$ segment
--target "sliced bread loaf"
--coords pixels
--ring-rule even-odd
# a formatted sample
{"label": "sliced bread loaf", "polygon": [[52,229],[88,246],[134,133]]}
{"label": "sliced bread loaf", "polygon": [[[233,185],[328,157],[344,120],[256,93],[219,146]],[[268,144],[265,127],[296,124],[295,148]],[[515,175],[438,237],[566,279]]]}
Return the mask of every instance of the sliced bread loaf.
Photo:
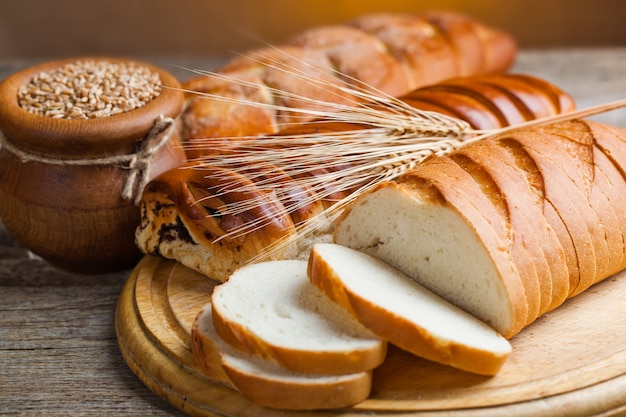
{"label": "sliced bread loaf", "polygon": [[485,375],[494,375],[501,367],[511,352],[511,346],[506,339],[489,326],[439,297],[393,267],[365,253],[335,244],[318,244],[313,247],[309,260],[308,272],[310,281],[376,333],[391,343],[420,357],[470,372]]}
{"label": "sliced bread loaf", "polygon": [[286,368],[297,372],[319,374],[344,374],[371,370],[382,363],[386,354],[386,342],[365,327],[355,318],[327,297],[310,283],[307,277],[307,261],[283,260],[251,264],[238,270],[223,284],[216,287],[212,296],[213,318],[217,333],[227,342],[239,350],[274,360]]}
{"label": "sliced bread loaf", "polygon": [[371,390],[372,375],[370,371],[341,375],[321,375],[301,374],[285,369],[273,361],[238,351],[223,341],[216,333],[213,323],[211,303],[208,303],[198,315],[192,326],[192,350],[197,363],[201,369],[209,378],[237,390],[248,399],[261,406],[276,408],[298,410],[308,410],[347,407],[362,401],[368,397]]}
{"label": "sliced bread loaf", "polygon": [[[367,252],[391,264],[449,301],[488,323],[509,339],[525,327],[519,325],[522,311],[532,305],[529,301],[535,274],[539,276],[540,288],[551,289],[549,298],[544,291],[541,312],[556,308],[566,300],[626,267],[626,233],[624,204],[626,171],[626,131],[589,121],[574,120],[551,125],[512,131],[466,146],[446,157],[432,157],[397,179],[360,196],[344,213],[335,230],[335,243]],[[527,254],[512,244],[516,235],[524,236],[524,245],[539,244],[541,250],[528,249],[549,261],[548,268],[526,268]],[[490,173],[490,179],[463,161],[468,156]],[[522,281],[526,296],[526,306],[516,283]],[[461,168],[473,178],[472,182],[458,174]],[[494,183],[500,187],[500,195],[493,193]],[[502,208],[501,200],[506,201],[506,210]],[[478,185],[481,193],[472,191]],[[503,158],[507,152],[512,158]]]}

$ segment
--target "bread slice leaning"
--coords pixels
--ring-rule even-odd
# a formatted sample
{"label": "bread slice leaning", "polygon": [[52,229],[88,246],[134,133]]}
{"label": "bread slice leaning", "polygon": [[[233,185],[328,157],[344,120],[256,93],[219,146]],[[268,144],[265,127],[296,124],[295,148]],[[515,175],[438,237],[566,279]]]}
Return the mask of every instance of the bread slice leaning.
{"label": "bread slice leaning", "polygon": [[340,375],[327,376],[295,373],[280,366],[274,361],[261,358],[238,351],[220,339],[215,330],[213,323],[211,303],[208,303],[198,315],[192,326],[192,350],[196,361],[203,373],[211,379],[238,391],[252,402],[265,407],[296,410],[308,410],[334,408],[341,408],[353,405],[366,399],[370,394],[372,382],[372,371]]}
{"label": "bread slice leaning", "polygon": [[511,353],[511,345],[505,338],[483,322],[444,300],[388,264],[364,253],[336,244],[317,244],[313,247],[309,260],[308,275],[312,283],[353,314],[367,327],[391,343],[418,356],[466,371],[483,375],[495,375]]}
{"label": "bread slice leaning", "polygon": [[238,349],[261,357],[270,358],[286,368],[296,372],[319,374],[340,374],[360,372],[373,369],[382,363],[386,355],[386,342],[365,327],[354,317],[327,297],[310,283],[307,277],[307,261],[293,260],[281,260],[251,264],[238,270],[224,283],[215,288],[212,298],[214,324],[217,332],[226,342]]}

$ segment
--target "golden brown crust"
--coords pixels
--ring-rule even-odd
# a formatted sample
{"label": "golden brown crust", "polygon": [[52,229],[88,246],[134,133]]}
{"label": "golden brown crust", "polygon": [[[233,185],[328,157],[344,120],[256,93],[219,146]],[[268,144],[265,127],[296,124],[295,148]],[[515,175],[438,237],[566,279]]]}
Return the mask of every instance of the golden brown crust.
{"label": "golden brown crust", "polygon": [[[499,146],[495,148],[503,150],[498,157],[499,161],[505,163],[512,168],[509,172],[521,177],[522,183],[526,183],[526,193],[528,199],[526,203],[521,203],[519,207],[524,207],[528,214],[528,218],[532,221],[534,230],[542,244],[542,248],[548,259],[552,275],[562,280],[563,275],[568,276],[569,287],[574,288],[580,280],[577,253],[567,228],[563,221],[558,215],[552,202],[546,199],[546,189],[544,176],[532,157],[521,144],[505,136],[495,140]],[[541,314],[547,311],[552,302],[552,281],[540,283],[544,290],[543,294],[550,297],[542,299]]]}
{"label": "golden brown crust", "polygon": [[372,371],[349,375],[349,378],[341,377],[334,381],[306,383],[273,379],[261,374],[246,372],[226,362],[224,366],[225,370],[241,392],[252,401],[264,407],[292,410],[318,410],[344,408],[358,403],[366,399],[370,394],[372,383]]}
{"label": "golden brown crust", "polygon": [[[219,281],[225,280],[231,272],[259,254],[270,244],[293,233],[294,229],[293,221],[282,204],[272,195],[258,190],[249,179],[232,171],[210,167],[201,168],[185,165],[161,175],[146,186],[141,203],[141,223],[137,230],[136,241],[142,252],[176,258],[187,266]],[[247,191],[219,192],[225,182],[233,186],[246,185]],[[240,207],[240,202],[256,202],[244,210],[236,212],[228,211]],[[228,235],[245,229],[245,235]],[[259,219],[267,220],[260,224]]]}
{"label": "golden brown crust", "polygon": [[475,129],[490,129],[507,126],[574,110],[575,106],[572,97],[544,80],[523,74],[490,74],[492,75],[456,78],[434,85],[415,90],[400,98],[417,108],[423,108],[427,105],[432,109],[470,122]]}
{"label": "golden brown crust", "polygon": [[504,68],[508,68],[514,63],[517,47],[514,38],[507,33],[487,26],[458,13],[446,11],[431,11],[418,14],[440,29],[444,36],[448,38],[458,54],[459,70],[461,76],[476,74],[476,68],[482,68],[479,73],[487,73],[500,72]]}
{"label": "golden brown crust", "polygon": [[355,28],[343,25],[336,25],[310,29],[288,40],[286,44],[306,49],[322,50],[346,83],[357,88],[363,88],[373,91],[382,91],[393,96],[400,96],[411,89],[411,83],[401,64],[393,57],[389,53],[385,45],[381,40]]}
{"label": "golden brown crust", "polygon": [[522,216],[525,220],[524,224],[513,223],[536,261],[539,268],[540,305],[536,314],[528,324],[548,310],[553,301],[553,279],[562,282],[566,279],[569,284],[570,276],[565,253],[560,241],[552,226],[545,220],[544,204],[536,198],[528,185],[528,179],[523,170],[517,165],[505,142],[495,141],[480,142],[467,147],[459,152],[466,153],[472,150],[483,159],[483,165],[491,170],[501,184],[501,188],[509,203],[512,212],[517,212],[517,216]]}
{"label": "golden brown crust", "polygon": [[350,25],[371,34],[382,41],[390,52],[404,67],[413,88],[438,82],[453,77],[457,75],[457,57],[455,51],[447,40],[436,27],[427,20],[416,15],[386,14],[380,14],[364,16],[349,22]]}
{"label": "golden brown crust", "polygon": [[[416,88],[442,81],[448,78],[505,71],[511,66],[518,48],[509,34],[488,27],[467,16],[437,11],[415,15],[382,13],[363,16],[341,25],[314,28],[297,35],[276,48],[261,48],[234,59],[219,69],[218,73],[258,84],[258,90],[249,96],[215,84],[211,76],[199,76],[186,81],[183,85],[187,90],[221,95],[265,103],[307,107],[307,103],[289,98],[270,90],[274,88],[315,99],[346,103],[355,98],[329,86],[356,86],[398,97]],[[208,100],[188,94],[188,105],[183,116],[185,123],[185,140],[209,137],[232,137],[244,132],[251,135],[276,133],[284,123],[294,121],[289,112],[239,106],[223,101]],[[285,70],[296,69],[317,81],[307,82]],[[327,87],[319,88],[318,80],[328,83]],[[199,154],[196,150],[192,157]]]}
{"label": "golden brown crust", "polygon": [[[565,145],[555,137],[551,138],[552,143],[546,142],[546,136],[537,131],[531,131],[527,133],[512,132],[506,139],[517,141],[527,150],[543,174],[545,182],[545,197],[554,207],[567,229],[576,249],[581,284],[586,285],[581,281],[588,280],[593,281],[604,263],[608,261],[609,250],[603,233],[598,227],[599,219],[589,203],[587,191],[591,184],[578,183],[585,187],[584,191],[575,186],[571,179],[564,171],[569,164],[581,163],[584,167],[593,162],[587,159],[580,160],[569,155],[559,146],[554,145]],[[551,309],[560,304],[569,295],[569,279],[568,282],[553,282],[553,304]],[[561,290],[555,290],[556,285],[561,285]]]}
{"label": "golden brown crust", "polygon": [[205,334],[200,328],[200,317],[204,314],[204,310],[209,306],[205,306],[198,314],[192,324],[191,333],[191,340],[192,342],[191,349],[196,363],[204,375],[217,382],[225,385],[236,390],[235,386],[228,376],[223,367],[222,360],[222,353],[219,349],[215,341],[211,339],[210,335]]}

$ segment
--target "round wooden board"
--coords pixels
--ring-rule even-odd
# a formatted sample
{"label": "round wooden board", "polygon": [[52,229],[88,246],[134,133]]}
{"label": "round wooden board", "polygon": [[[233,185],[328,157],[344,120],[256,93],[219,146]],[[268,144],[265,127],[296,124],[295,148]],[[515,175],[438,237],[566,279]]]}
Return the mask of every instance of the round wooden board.
{"label": "round wooden board", "polygon": [[598,284],[537,321],[511,340],[513,353],[497,376],[489,378],[470,374],[422,360],[392,347],[384,364],[375,370],[373,390],[369,399],[351,408],[333,411],[298,412],[264,409],[252,403],[238,393],[203,376],[195,364],[190,348],[190,326],[201,308],[208,300],[217,283],[173,261],[147,255],[135,268],[121,294],[116,313],[116,326],[118,341],[122,354],[130,368],[149,388],[179,409],[192,416],[238,417],[259,416],[305,417],[340,415],[346,417],[370,415],[383,416],[483,417],[492,416],[553,416],[557,409],[560,416],[610,416],[626,414],[626,279],[618,279],[623,273]]}

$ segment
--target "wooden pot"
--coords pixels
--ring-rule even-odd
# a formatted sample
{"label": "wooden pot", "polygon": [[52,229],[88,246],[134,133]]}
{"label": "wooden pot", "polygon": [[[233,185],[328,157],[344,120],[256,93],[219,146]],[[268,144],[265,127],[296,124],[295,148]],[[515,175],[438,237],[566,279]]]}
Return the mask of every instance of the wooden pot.
{"label": "wooden pot", "polygon": [[[8,77],[0,83],[0,127],[5,145],[0,148],[0,218],[16,241],[35,254],[64,269],[80,273],[102,273],[122,270],[133,266],[141,255],[135,244],[134,235],[140,216],[139,209],[133,199],[122,197],[122,191],[130,175],[129,163],[110,163],[111,158],[118,157],[125,159],[137,154],[139,147],[160,118],[175,119],[182,111],[184,96],[176,79],[163,70],[144,63],[138,63],[159,74],[163,87],[159,95],[142,107],[112,116],[87,119],[58,119],[34,114],[19,106],[17,89],[29,83],[36,74],[52,70],[77,60],[54,61],[29,68]],[[148,179],[185,162],[185,155],[176,128],[172,127],[168,132],[169,140],[150,157],[151,167]],[[84,58],[118,63],[124,60],[105,58]]]}

